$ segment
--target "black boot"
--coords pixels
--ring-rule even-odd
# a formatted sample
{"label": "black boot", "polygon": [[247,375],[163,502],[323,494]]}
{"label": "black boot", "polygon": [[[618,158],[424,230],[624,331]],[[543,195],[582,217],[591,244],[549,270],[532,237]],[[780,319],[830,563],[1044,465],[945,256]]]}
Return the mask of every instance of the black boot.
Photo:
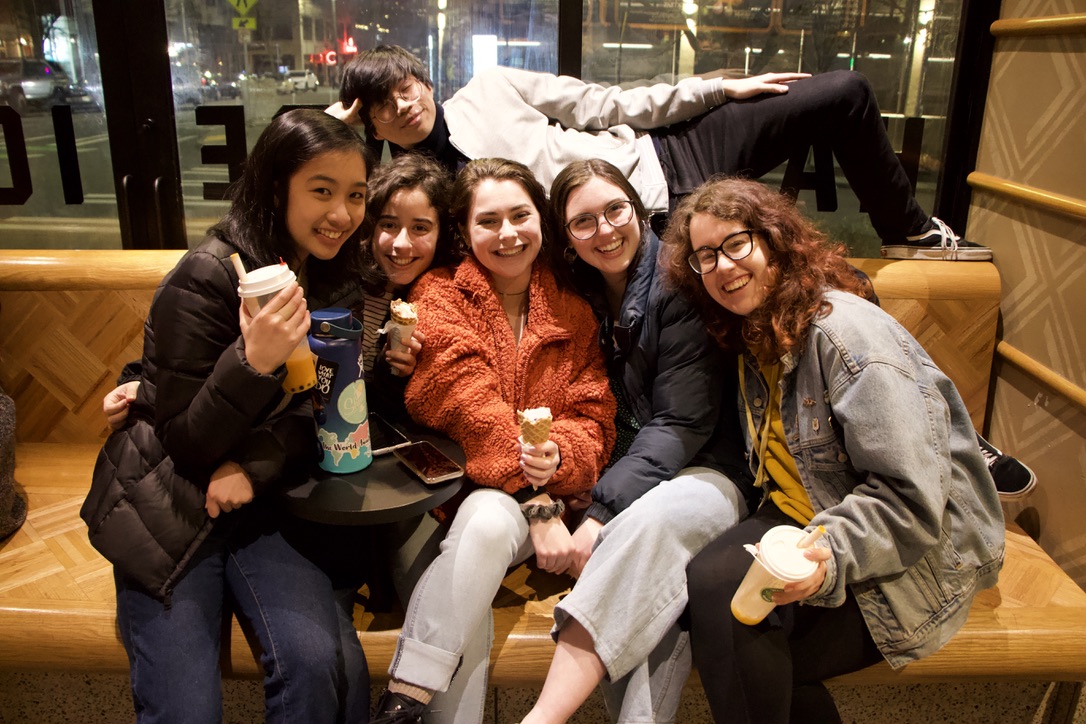
{"label": "black boot", "polygon": [[408,696],[392,692],[386,689],[379,699],[376,713],[371,720],[371,724],[422,724],[423,720],[422,716],[426,709],[426,705]]}

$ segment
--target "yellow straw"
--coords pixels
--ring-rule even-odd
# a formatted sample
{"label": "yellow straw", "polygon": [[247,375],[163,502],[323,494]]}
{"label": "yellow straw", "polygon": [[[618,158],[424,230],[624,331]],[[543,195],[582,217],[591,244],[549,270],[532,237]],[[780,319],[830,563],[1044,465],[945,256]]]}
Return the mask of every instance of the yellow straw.
{"label": "yellow straw", "polygon": [[826,531],[823,525],[819,525],[816,529],[811,531],[798,541],[797,546],[799,548],[810,548]]}
{"label": "yellow straw", "polygon": [[229,256],[232,262],[238,275],[239,281],[244,281],[247,275],[247,273],[240,258],[239,254],[235,252]]}

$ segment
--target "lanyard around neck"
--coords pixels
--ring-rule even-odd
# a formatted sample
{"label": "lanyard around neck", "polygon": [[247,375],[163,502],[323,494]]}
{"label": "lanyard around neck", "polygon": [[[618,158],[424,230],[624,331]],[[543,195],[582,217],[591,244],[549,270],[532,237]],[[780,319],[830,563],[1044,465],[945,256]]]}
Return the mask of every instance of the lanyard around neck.
{"label": "lanyard around neck", "polygon": [[750,404],[746,395],[745,375],[746,357],[744,353],[740,356],[739,371],[739,384],[745,410],[749,433],[752,440],[757,442],[758,450],[758,467],[755,478],[754,485],[760,489],[763,485],[767,474],[765,469],[766,453],[768,446],[770,422],[769,406],[772,400],[772,390],[768,390],[770,400],[767,400],[765,413],[760,434],[754,422]]}

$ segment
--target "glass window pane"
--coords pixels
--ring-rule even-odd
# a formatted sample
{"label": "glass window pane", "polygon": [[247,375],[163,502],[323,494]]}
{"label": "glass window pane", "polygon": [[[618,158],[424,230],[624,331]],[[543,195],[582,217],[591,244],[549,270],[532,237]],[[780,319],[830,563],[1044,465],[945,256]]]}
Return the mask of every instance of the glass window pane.
{"label": "glass window pane", "polygon": [[37,0],[31,12],[9,14],[0,41],[0,118],[4,126],[0,147],[0,243],[4,248],[120,248],[121,242],[99,70],[94,22],[88,5],[52,0]]}
{"label": "glass window pane", "polygon": [[[900,151],[908,138],[910,155],[918,161],[916,196],[923,209],[932,210],[939,173],[961,6],[960,0],[919,0],[907,3],[879,0],[648,0],[636,4],[591,0],[584,3],[583,78],[609,84],[637,84],[661,75],[663,79],[727,69],[749,74],[798,71],[817,73],[846,68],[862,72],[871,83],[887,123],[891,143]],[[838,212],[819,213],[813,191],[800,192],[807,211],[834,237],[848,243],[856,255],[877,256],[878,239],[838,168],[836,172]],[[916,142],[917,133],[906,133],[906,118],[922,119],[922,141]],[[784,164],[762,180],[778,188],[784,174]]]}
{"label": "glass window pane", "polygon": [[385,0],[338,0],[339,5],[347,7],[349,15],[339,17],[344,28],[359,48],[370,48],[383,44],[400,45],[415,53],[427,64],[435,86],[435,98],[446,100],[482,69],[495,65],[547,72],[557,72],[557,0],[527,0],[468,2],[461,0],[432,0],[428,2],[402,3]]}

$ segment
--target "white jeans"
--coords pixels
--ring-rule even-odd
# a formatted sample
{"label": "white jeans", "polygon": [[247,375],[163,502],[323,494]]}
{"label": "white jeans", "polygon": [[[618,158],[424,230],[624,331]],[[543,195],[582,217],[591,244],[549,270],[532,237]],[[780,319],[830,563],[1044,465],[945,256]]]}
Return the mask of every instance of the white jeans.
{"label": "white jeans", "polygon": [[[493,636],[492,602],[509,567],[522,562],[534,553],[527,523],[515,498],[500,490],[482,488],[471,493],[460,507],[440,545],[440,552],[422,575],[411,594],[401,635],[389,672],[392,677],[439,693],[431,703],[426,722],[478,724],[483,718],[490,650]],[[419,550],[432,545],[443,529],[425,523],[412,539]],[[426,558],[404,548],[403,564]],[[397,571],[397,580],[408,586],[413,576],[405,571]]]}
{"label": "white jeans", "polygon": [[682,688],[691,665],[687,637],[676,624],[687,603],[686,566],[696,553],[748,514],[744,497],[731,479],[710,468],[685,468],[676,477],[651,489],[603,528],[592,555],[574,589],[555,607],[555,635],[571,616],[586,628],[612,682],[604,691],[612,717],[623,722],[673,722]]}

